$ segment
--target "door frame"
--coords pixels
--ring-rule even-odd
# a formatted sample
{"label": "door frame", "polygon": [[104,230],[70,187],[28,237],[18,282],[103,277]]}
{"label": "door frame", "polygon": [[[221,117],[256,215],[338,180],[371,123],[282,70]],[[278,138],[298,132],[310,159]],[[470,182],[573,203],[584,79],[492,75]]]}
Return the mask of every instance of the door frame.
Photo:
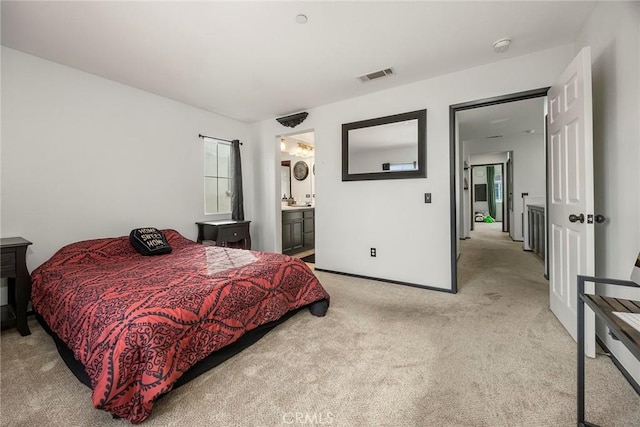
{"label": "door frame", "polygon": [[506,231],[510,234],[511,231],[510,212],[513,212],[513,193],[512,189],[513,185],[513,163],[510,155],[505,164],[505,172],[507,184],[506,202]]}
{"label": "door frame", "polygon": [[450,257],[451,263],[451,293],[457,293],[457,256],[458,240],[457,236],[458,216],[456,211],[458,200],[457,202],[456,189],[458,184],[456,175],[457,157],[458,150],[456,126],[456,112],[461,111],[516,101],[547,96],[550,86],[536,89],[461,103],[449,106],[449,123],[450,145],[449,155],[450,159],[450,245],[451,253]]}
{"label": "door frame", "polygon": [[[276,192],[278,203],[276,206],[275,220],[273,224],[275,235],[276,246],[273,250],[282,253],[282,206],[280,202],[281,200],[282,192],[280,172],[283,160],[282,161],[281,140],[282,138],[293,137],[300,134],[309,133],[314,133],[314,141],[313,145],[315,150],[317,149],[315,139],[316,133],[315,128],[306,128],[308,129],[292,130],[291,132],[287,132],[274,135],[274,142],[276,146],[275,157],[275,180]],[[315,209],[315,198],[312,196],[314,207]],[[315,194],[315,184],[314,182],[313,193],[311,194]],[[315,153],[314,155],[314,166],[315,164]],[[313,171],[309,171],[310,175]]]}
{"label": "door frame", "polygon": [[[497,166],[501,166],[502,184],[502,222],[502,232],[505,232],[505,190],[506,186],[504,185],[505,179],[505,167],[506,163],[497,162],[499,163],[495,163],[479,164],[469,165],[470,175],[470,194],[471,198],[470,203],[469,210],[471,221],[470,231],[474,231],[475,215],[473,208],[475,192],[475,188],[473,185],[473,168],[476,167]],[[487,185],[489,184],[487,181]]]}

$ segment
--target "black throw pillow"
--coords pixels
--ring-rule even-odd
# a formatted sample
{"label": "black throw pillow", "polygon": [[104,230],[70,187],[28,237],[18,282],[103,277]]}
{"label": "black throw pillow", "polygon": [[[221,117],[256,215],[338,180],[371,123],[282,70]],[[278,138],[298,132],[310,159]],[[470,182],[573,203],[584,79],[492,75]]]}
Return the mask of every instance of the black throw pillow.
{"label": "black throw pillow", "polygon": [[166,254],[171,253],[172,249],[170,245],[169,245],[165,236],[160,230],[150,227],[134,229],[132,229],[129,238],[131,244],[137,252],[145,256]]}

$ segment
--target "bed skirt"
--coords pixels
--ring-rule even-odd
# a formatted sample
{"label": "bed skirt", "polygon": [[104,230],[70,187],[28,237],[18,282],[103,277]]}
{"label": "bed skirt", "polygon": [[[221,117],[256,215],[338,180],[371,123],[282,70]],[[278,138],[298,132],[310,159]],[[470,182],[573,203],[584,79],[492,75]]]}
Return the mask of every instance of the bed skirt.
{"label": "bed skirt", "polygon": [[[292,317],[301,310],[308,308],[311,314],[315,316],[321,317],[325,315],[328,309],[329,304],[327,300],[321,300],[288,312],[278,320],[272,321],[247,332],[235,342],[214,352],[202,360],[198,362],[184,373],[175,383],[172,389],[175,389],[222,363],[258,341],[274,328]],[[80,382],[91,388],[90,379],[83,365],[75,358],[73,353],[68,347],[49,327],[45,321],[40,315],[36,313],[36,318],[45,331],[52,337],[56,345],[58,351],[61,357],[67,366]]]}

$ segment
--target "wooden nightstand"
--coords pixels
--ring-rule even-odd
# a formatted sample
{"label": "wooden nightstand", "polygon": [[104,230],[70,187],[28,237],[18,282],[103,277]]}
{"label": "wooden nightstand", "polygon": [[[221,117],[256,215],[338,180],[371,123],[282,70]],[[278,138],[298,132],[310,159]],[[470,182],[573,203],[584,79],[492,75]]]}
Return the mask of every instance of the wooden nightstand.
{"label": "wooden nightstand", "polygon": [[250,221],[222,220],[224,221],[217,221],[195,222],[198,226],[198,235],[197,242],[201,243],[206,240],[214,241],[216,246],[229,247],[251,250]]}
{"label": "wooden nightstand", "polygon": [[9,306],[3,306],[2,313],[2,328],[12,326],[13,322],[11,312],[15,313],[15,323],[20,334],[24,336],[31,334],[27,324],[27,311],[28,305],[31,295],[31,282],[29,274],[26,267],[26,254],[27,246],[31,245],[32,243],[20,237],[0,238],[0,250],[1,256],[0,270],[1,278],[8,278],[8,294]]}

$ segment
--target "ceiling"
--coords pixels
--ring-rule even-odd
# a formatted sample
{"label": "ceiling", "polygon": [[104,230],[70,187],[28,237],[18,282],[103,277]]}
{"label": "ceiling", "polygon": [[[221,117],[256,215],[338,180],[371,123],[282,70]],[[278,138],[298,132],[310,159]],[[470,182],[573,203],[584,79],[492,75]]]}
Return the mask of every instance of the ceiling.
{"label": "ceiling", "polygon": [[314,140],[314,132],[307,132],[299,134],[284,136],[280,138],[281,144],[281,153],[287,153],[292,154],[296,148],[299,144],[303,144],[309,147],[315,147]]}
{"label": "ceiling", "polygon": [[[32,54],[190,105],[246,122],[252,122],[289,114],[345,99],[508,58],[571,43],[594,6],[593,2],[559,1],[461,2],[413,1],[296,2],[186,1],[167,2],[73,1],[67,2],[1,1],[1,41],[4,46]],[[357,76],[393,66],[396,75],[364,83],[357,80]],[[508,51],[498,54],[491,48],[494,41],[509,36],[513,41]],[[296,24],[297,14],[307,14],[307,24]]]}
{"label": "ceiling", "polygon": [[531,99],[460,111],[456,113],[459,125],[459,137],[460,141],[491,139],[499,140],[503,138],[515,135],[539,135],[544,133],[544,110],[545,96]]}

